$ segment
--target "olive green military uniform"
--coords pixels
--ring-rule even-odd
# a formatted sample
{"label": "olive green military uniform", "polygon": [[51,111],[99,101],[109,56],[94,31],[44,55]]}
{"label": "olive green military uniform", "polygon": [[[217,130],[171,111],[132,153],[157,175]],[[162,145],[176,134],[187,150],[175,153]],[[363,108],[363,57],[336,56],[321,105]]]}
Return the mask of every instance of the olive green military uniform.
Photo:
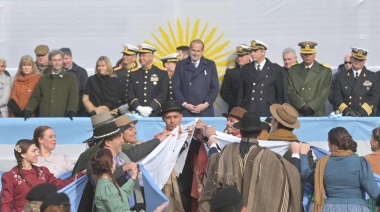
{"label": "olive green military uniform", "polygon": [[329,94],[332,77],[332,72],[331,68],[327,65],[318,63],[319,62],[315,61],[309,71],[306,70],[306,66],[303,62],[299,64],[295,64],[290,68],[288,72],[287,85],[287,94],[291,105],[298,110],[301,116],[300,110],[301,106],[305,103],[310,106],[313,110],[316,117],[322,116],[326,116],[326,108],[325,103],[327,99]]}

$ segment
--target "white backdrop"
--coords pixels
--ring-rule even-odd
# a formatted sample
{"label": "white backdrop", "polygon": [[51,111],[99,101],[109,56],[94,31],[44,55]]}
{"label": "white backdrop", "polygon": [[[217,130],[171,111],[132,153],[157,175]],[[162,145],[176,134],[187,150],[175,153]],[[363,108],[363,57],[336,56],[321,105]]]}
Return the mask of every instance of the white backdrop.
{"label": "white backdrop", "polygon": [[[298,49],[297,43],[304,40],[312,40],[318,42],[317,50],[318,54],[317,59],[332,66],[340,64],[345,53],[349,52],[351,46],[358,46],[370,50],[367,66],[380,66],[377,58],[380,58],[380,16],[378,12],[380,8],[380,2],[367,0],[320,0],[316,1],[304,0],[225,0],[221,1],[213,0],[195,0],[191,1],[171,0],[156,1],[154,0],[136,1],[114,0],[110,1],[86,0],[47,1],[43,0],[25,1],[0,1],[0,55],[5,56],[9,61],[8,68],[12,70],[16,68],[20,57],[25,54],[33,54],[34,47],[39,44],[47,44],[52,49],[63,47],[70,47],[78,64],[88,69],[93,69],[96,59],[101,55],[106,55],[110,57],[114,64],[121,56],[120,52],[124,43],[138,44],[144,41],[149,41],[162,50],[151,34],[155,34],[159,40],[163,41],[159,27],[171,37],[167,23],[171,23],[175,36],[178,37],[177,26],[177,20],[180,20],[183,32],[184,44],[186,31],[193,32],[195,21],[199,19],[199,35],[204,26],[208,24],[204,39],[215,26],[216,32],[211,36],[213,41],[223,34],[217,45],[228,42],[222,52],[232,51],[236,45],[242,43],[249,44],[249,40],[256,39],[264,41],[269,45],[268,54],[269,58],[281,64],[281,51],[286,47],[290,46]],[[189,19],[189,30],[185,28]],[[229,54],[219,59],[226,59]]]}
{"label": "white backdrop", "polygon": [[[225,68],[233,63],[233,53],[235,46],[242,43],[249,44],[252,39],[261,40],[268,44],[267,58],[282,65],[281,52],[285,47],[293,47],[299,52],[298,42],[308,40],[317,41],[317,61],[329,64],[334,68],[343,62],[343,56],[350,51],[352,46],[365,48],[370,51],[366,66],[371,70],[376,71],[380,69],[380,21],[380,1],[371,0],[320,0],[316,1],[306,0],[195,0],[191,1],[177,0],[151,0],[137,1],[115,0],[67,0],[63,1],[47,0],[19,0],[15,1],[0,1],[0,54],[8,60],[8,69],[12,74],[16,70],[20,57],[26,54],[34,55],[34,47],[40,44],[46,44],[52,49],[67,47],[71,48],[75,62],[88,70],[92,75],[96,59],[102,55],[109,56],[114,65],[120,57],[124,43],[138,44],[142,42],[149,42],[157,47],[156,59],[174,52],[177,45],[188,45],[192,38],[200,38],[205,41],[205,55],[217,62],[219,75],[223,76]],[[219,105],[223,103],[219,98],[215,104]]]}

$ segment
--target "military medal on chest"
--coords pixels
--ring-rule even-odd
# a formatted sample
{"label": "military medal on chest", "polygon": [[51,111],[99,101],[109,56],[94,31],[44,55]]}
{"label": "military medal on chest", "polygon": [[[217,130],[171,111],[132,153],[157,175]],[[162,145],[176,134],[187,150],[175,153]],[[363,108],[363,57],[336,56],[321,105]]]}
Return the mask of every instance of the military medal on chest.
{"label": "military medal on chest", "polygon": [[154,85],[157,85],[159,78],[156,74],[152,74],[154,75],[151,75],[150,81],[153,82]]}
{"label": "military medal on chest", "polygon": [[367,90],[371,89],[369,88],[372,87],[372,82],[371,82],[367,80],[363,83],[363,87],[364,85],[367,89]]}

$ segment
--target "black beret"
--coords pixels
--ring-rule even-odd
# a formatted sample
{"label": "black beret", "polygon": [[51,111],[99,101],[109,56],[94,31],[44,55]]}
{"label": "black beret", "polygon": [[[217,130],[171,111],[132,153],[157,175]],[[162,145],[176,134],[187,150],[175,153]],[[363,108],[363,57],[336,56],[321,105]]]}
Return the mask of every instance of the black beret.
{"label": "black beret", "polygon": [[42,211],[48,207],[48,206],[53,205],[70,205],[70,200],[68,196],[64,193],[57,193],[48,196],[44,199],[42,205],[40,207],[40,211]]}
{"label": "black beret", "polygon": [[243,200],[241,195],[235,188],[231,187],[227,188],[225,188],[221,190],[217,193],[212,201],[211,206],[211,211],[216,211],[221,210],[227,207],[232,206],[236,206],[242,205]]}
{"label": "black beret", "polygon": [[37,185],[30,189],[25,198],[29,201],[43,201],[45,197],[46,197],[51,194],[56,194],[58,190],[56,185],[48,183],[43,183],[38,185]]}

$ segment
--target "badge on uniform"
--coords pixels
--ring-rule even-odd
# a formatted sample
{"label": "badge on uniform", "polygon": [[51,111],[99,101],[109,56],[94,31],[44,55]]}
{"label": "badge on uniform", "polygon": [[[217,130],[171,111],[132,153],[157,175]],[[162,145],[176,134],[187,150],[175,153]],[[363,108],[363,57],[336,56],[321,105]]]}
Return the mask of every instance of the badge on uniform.
{"label": "badge on uniform", "polygon": [[371,89],[369,88],[372,87],[372,82],[371,82],[367,80],[363,83],[363,87],[364,85],[367,89],[367,90]]}
{"label": "badge on uniform", "polygon": [[154,75],[151,75],[150,81],[152,81],[154,85],[157,85],[157,83],[159,79],[157,75],[156,74],[152,74]]}

